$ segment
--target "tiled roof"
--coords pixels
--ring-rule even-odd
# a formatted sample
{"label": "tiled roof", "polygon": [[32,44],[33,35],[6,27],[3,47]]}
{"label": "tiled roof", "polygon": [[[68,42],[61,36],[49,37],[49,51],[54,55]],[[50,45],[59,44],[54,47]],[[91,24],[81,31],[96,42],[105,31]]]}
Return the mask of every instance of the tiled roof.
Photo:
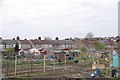
{"label": "tiled roof", "polygon": [[67,44],[71,45],[74,44],[74,41],[70,40],[42,40],[42,44],[51,44],[58,45]]}
{"label": "tiled roof", "polygon": [[49,44],[60,45],[64,44],[62,45],[68,44],[69,45],[73,45],[74,43],[74,41],[70,40],[18,40],[20,41],[14,40],[4,40],[3,39],[2,44],[6,43],[7,44],[16,44],[14,43],[19,42],[21,44]]}
{"label": "tiled roof", "polygon": [[88,44],[92,44],[94,42],[91,40],[82,40],[83,43]]}
{"label": "tiled roof", "polygon": [[12,44],[16,44],[17,41],[15,40],[9,39],[5,39],[7,40],[2,40],[2,44],[7,44],[11,45]]}
{"label": "tiled roof", "polygon": [[104,40],[99,40],[100,43],[105,44]]}
{"label": "tiled roof", "polygon": [[59,41],[55,40],[42,40],[42,44],[51,44],[60,45]]}
{"label": "tiled roof", "polygon": [[29,40],[20,40],[20,43],[23,44],[31,44]]}
{"label": "tiled roof", "polygon": [[58,40],[60,44],[66,44],[73,45],[74,43],[74,41],[70,40]]}
{"label": "tiled roof", "polygon": [[40,40],[29,40],[33,43],[31,44],[40,44],[38,45],[42,44],[42,41]]}
{"label": "tiled roof", "polygon": [[113,45],[114,43],[114,42],[110,40],[106,40],[104,41],[106,45]]}

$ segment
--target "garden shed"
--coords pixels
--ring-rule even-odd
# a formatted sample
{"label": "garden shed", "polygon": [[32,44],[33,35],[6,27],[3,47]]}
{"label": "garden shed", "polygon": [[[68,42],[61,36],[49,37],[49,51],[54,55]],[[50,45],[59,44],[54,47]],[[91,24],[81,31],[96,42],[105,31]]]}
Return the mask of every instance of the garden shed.
{"label": "garden shed", "polygon": [[120,67],[120,56],[117,52],[116,50],[113,51],[112,60],[112,66],[118,68]]}

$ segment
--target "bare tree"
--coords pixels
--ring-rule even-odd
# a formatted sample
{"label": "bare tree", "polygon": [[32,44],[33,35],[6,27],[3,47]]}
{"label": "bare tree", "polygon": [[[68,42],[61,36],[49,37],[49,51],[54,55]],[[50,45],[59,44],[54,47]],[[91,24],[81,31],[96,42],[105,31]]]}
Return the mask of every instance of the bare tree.
{"label": "bare tree", "polygon": [[74,40],[80,40],[80,38],[76,37],[74,37]]}
{"label": "bare tree", "polygon": [[91,32],[89,32],[88,34],[87,32],[86,38],[93,38],[94,36],[95,35]]}
{"label": "bare tree", "polygon": [[44,37],[45,40],[52,40],[52,38],[48,37]]}

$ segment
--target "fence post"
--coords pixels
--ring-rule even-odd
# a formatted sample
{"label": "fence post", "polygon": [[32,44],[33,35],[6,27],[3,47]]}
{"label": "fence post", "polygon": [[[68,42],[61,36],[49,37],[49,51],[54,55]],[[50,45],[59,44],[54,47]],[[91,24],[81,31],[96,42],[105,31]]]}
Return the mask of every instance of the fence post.
{"label": "fence post", "polygon": [[16,67],[17,61],[17,55],[15,55],[15,75],[17,75],[17,68],[16,70],[17,65]]}
{"label": "fence post", "polygon": [[44,53],[44,65],[43,72],[45,72],[45,65],[46,67],[45,62],[45,57],[46,57]]}

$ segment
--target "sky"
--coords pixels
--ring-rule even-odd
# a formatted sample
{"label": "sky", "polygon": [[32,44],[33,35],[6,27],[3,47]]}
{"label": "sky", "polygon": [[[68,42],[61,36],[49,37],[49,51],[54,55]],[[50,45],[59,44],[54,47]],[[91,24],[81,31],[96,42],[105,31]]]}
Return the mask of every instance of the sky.
{"label": "sky", "polygon": [[3,39],[4,38],[13,38],[17,36],[20,36],[20,38],[36,38],[40,36],[43,38],[44,37],[50,37],[54,39],[56,37],[58,37],[62,39],[65,38],[70,37],[74,38],[75,37],[84,38],[87,33],[91,32],[93,33],[95,37],[113,36],[117,36],[118,34],[118,1],[120,0],[0,0],[0,33]]}

